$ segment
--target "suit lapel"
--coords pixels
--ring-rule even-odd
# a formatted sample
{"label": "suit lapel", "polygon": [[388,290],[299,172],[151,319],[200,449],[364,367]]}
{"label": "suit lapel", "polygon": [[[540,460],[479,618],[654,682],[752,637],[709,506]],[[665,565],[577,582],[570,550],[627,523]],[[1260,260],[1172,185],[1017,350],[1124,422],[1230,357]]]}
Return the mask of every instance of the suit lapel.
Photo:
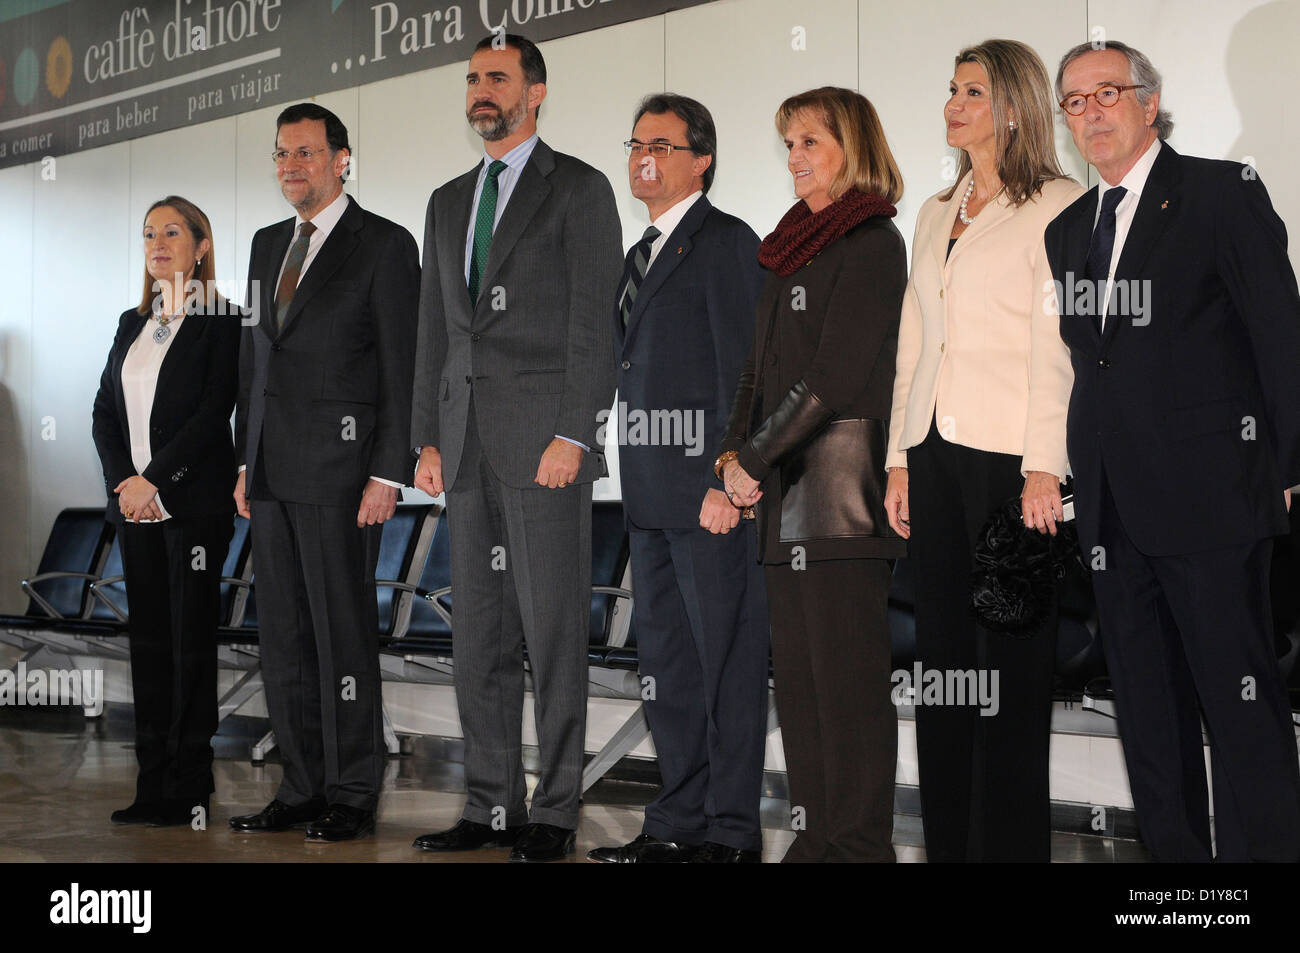
{"label": "suit lapel", "polygon": [[296,317],[353,252],[359,242],[356,233],[361,223],[361,210],[355,200],[348,196],[347,208],[317,253],[310,266],[301,278],[280,329],[280,337],[284,336],[293,325]]}
{"label": "suit lapel", "polygon": [[480,281],[480,289],[487,289],[529,223],[550,193],[551,187],[547,177],[554,168],[553,151],[539,140],[512,191],[507,205],[493,234],[487,263]]}
{"label": "suit lapel", "polygon": [[972,245],[981,241],[1000,225],[1011,218],[1014,210],[1004,193],[1000,193],[975,216],[973,221],[958,238],[950,254],[946,253],[946,242],[961,204],[954,193],[954,200],[948,204],[957,206],[952,211],[952,217],[948,219],[948,231],[943,237],[940,247],[946,258],[942,265],[945,282],[950,278],[952,264]]}
{"label": "suit lapel", "polygon": [[467,264],[466,257],[467,239],[472,208],[479,172],[483,164],[481,163],[473,169],[453,182],[449,205],[451,211],[449,248],[454,250],[455,269],[453,278],[461,290],[467,311],[472,308],[465,279]]}
{"label": "suit lapel", "polygon": [[957,217],[960,203],[959,195],[963,194],[971,173],[959,183],[952,197],[947,203],[942,203],[933,223],[930,235],[931,249],[938,274],[944,275],[947,261],[947,244]]}
{"label": "suit lapel", "polygon": [[1174,192],[1178,177],[1177,154],[1163,142],[1142,191],[1115,273],[1116,279],[1133,277],[1140,273],[1148,255],[1173,218]]}
{"label": "suit lapel", "polygon": [[[1062,283],[1062,291],[1071,297],[1075,295],[1076,287],[1085,280],[1088,254],[1097,211],[1099,188],[1094,186],[1073,209],[1072,217],[1064,226],[1065,252],[1065,273]],[[1072,307],[1063,302],[1058,302],[1064,320],[1068,318],[1084,326],[1083,332],[1091,342],[1099,342],[1098,331],[1094,320],[1096,312],[1091,310],[1084,314],[1076,314]],[[1099,309],[1100,303],[1094,299],[1094,307]]]}
{"label": "suit lapel", "polygon": [[116,370],[115,378],[117,383],[115,399],[120,421],[127,422],[127,417],[124,394],[122,386],[122,368],[127,354],[141,332],[145,323],[151,319],[147,316],[136,313],[133,318],[130,334],[126,337],[123,345],[115,356]]}
{"label": "suit lapel", "polygon": [[189,350],[198,331],[196,319],[202,312],[198,314],[187,315],[175,332],[176,336],[169,347],[160,367],[156,385],[155,400],[168,389],[166,385],[175,368],[182,365],[186,359],[176,356]]}
{"label": "suit lapel", "polygon": [[275,334],[273,325],[275,309],[275,296],[281,267],[287,254],[295,228],[295,219],[289,219],[276,226],[270,241],[270,246],[260,266],[262,270],[260,275],[253,276],[259,279],[260,283],[257,287],[258,302],[249,301],[250,305],[259,307],[259,326],[268,339],[275,339]]}
{"label": "suit lapel", "polygon": [[678,225],[667,237],[658,255],[650,267],[637,293],[629,318],[624,346],[632,339],[648,304],[671,275],[690,253],[693,246],[693,237],[698,232],[712,207],[705,196],[701,196],[687,212]]}
{"label": "suit lapel", "polygon": [[[1136,280],[1153,248],[1174,218],[1175,200],[1178,175],[1178,155],[1166,143],[1162,143],[1143,189],[1114,274],[1114,281]],[[1104,344],[1109,344],[1125,320],[1107,318],[1102,338]]]}

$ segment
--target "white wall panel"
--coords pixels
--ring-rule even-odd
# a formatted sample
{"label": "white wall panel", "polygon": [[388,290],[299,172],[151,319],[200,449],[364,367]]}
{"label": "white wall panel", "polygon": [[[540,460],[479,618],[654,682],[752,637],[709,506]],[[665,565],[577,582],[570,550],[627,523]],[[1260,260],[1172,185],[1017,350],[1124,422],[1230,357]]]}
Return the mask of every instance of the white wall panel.
{"label": "white wall panel", "polygon": [[723,0],[666,14],[666,81],[670,90],[697,98],[711,109],[719,131],[718,174],[709,196],[716,205],[746,220],[762,238],[794,203],[792,180],[786,168],[786,152],[772,122],[778,106],[790,95],[821,85],[856,86],[858,77],[857,8],[856,0],[826,0],[803,6],[781,0]]}
{"label": "white wall panel", "polygon": [[131,143],[122,143],[58,158],[56,180],[37,182],[32,239],[32,380],[30,468],[33,542],[42,547],[55,514],[67,506],[103,505],[105,498],[102,471],[90,434],[93,400],[121,312],[138,301],[140,276],[130,272],[131,246],[139,241],[139,226],[129,204]]}
{"label": "white wall panel", "polygon": [[0,480],[8,505],[0,509],[0,612],[19,612],[26,604],[16,583],[31,569],[43,545],[43,536],[33,544],[31,530],[29,453],[34,435],[31,424],[31,336],[33,289],[31,237],[34,229],[35,189],[39,183],[40,165],[28,165],[0,170],[0,208],[3,212],[0,234],[0,368]]}

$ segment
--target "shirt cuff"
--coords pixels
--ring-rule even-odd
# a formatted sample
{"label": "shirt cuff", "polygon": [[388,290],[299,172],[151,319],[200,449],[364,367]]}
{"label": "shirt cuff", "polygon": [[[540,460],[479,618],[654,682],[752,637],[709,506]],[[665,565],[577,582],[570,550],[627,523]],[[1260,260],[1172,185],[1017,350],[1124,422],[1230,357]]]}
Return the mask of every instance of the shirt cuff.
{"label": "shirt cuff", "polygon": [[405,484],[389,480],[372,475],[370,479],[387,486],[399,489],[403,488]]}
{"label": "shirt cuff", "polygon": [[238,472],[242,473],[246,471],[247,467],[246,465],[239,465],[238,470]]}
{"label": "shirt cuff", "polygon": [[555,433],[554,438],[563,440],[579,447],[586,452],[590,452],[590,448],[585,444],[575,439],[569,438]]}

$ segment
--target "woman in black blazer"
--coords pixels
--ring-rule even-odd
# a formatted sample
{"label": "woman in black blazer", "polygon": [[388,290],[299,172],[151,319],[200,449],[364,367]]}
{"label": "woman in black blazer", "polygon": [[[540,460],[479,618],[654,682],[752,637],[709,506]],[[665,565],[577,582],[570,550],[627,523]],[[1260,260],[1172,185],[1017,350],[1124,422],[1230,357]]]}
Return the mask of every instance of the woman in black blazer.
{"label": "woman in black blazer", "polygon": [[796,837],[784,861],[893,861],[892,830],[897,721],[890,695],[891,655],[886,613],[892,560],[904,554],[904,544],[888,525],[883,507],[884,467],[900,309],[907,278],[905,244],[891,220],[903,184],[873,106],[855,91],[827,87],[793,97],[781,105],[776,124],[786,143],[798,202],[760,246],[759,260],[770,273],[759,303],[754,345],[741,379],[718,466],[734,505],[757,505],[760,550],[769,590],[776,691]]}
{"label": "woman in black blazer", "polygon": [[205,213],[183,198],[170,196],[151,205],[144,223],[145,276],[141,303],[122,314],[94,404],[93,433],[109,496],[107,518],[118,526],[129,609],[129,635],[135,708],[138,773],[135,802],[112,815],[113,823],[186,824],[206,812],[213,787],[211,738],[217,726],[215,629],[218,623],[221,570],[233,531],[233,487],[236,475],[230,419],[236,397],[240,320],[215,292],[211,228]]}

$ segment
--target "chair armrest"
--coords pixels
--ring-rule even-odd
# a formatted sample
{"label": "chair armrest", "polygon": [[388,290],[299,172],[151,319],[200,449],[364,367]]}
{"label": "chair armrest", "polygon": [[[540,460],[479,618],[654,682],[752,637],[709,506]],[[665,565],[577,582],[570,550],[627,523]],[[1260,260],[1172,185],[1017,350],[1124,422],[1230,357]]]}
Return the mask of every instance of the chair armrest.
{"label": "chair armrest", "polygon": [[43,597],[34,588],[35,584],[52,579],[75,578],[94,581],[98,578],[94,574],[82,572],[66,571],[53,571],[39,574],[28,579],[24,579],[19,583],[22,589],[50,618],[57,619],[67,618],[59,612]]}
{"label": "chair armrest", "polygon": [[89,588],[92,595],[104,603],[119,621],[125,624],[129,623],[128,615],[105,593],[98,588],[102,585],[109,585],[124,581],[123,575],[104,577],[90,584]]}

